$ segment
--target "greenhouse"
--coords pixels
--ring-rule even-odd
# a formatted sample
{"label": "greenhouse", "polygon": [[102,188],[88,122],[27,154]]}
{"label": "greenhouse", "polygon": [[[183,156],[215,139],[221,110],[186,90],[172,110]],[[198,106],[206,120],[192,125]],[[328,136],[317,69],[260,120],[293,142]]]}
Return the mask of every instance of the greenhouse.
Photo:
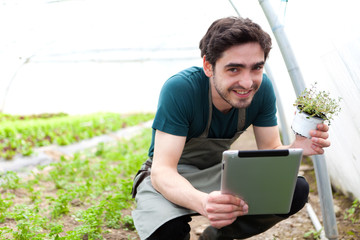
{"label": "greenhouse", "polygon": [[[299,115],[296,108],[320,97],[312,95],[307,99],[304,91],[316,86],[322,92],[327,110],[335,114],[325,116],[329,137],[323,140],[331,143],[322,154],[303,155],[298,172],[309,184],[309,198],[304,207],[296,213],[249,239],[360,239],[360,147],[360,79],[360,32],[357,25],[360,21],[356,0],[343,1],[241,0],[180,1],[54,0],[0,0],[0,122],[0,239],[148,239],[135,216],[141,202],[132,197],[133,179],[148,157],[156,159],[156,140],[160,143],[159,116],[169,117],[160,109],[166,105],[176,112],[186,98],[174,100],[179,106],[161,102],[186,93],[181,87],[173,96],[165,93],[166,83],[181,71],[193,66],[202,69],[206,62],[201,55],[199,43],[209,27],[215,20],[232,16],[251,19],[270,35],[272,44],[268,58],[260,64],[273,88],[276,99],[276,117],[282,144],[289,145],[303,135],[295,133],[295,116]],[[265,140],[256,138],[265,126],[248,123],[247,130],[230,145],[232,150],[246,151],[265,148]],[[203,239],[213,222],[198,211],[188,208],[197,213],[191,215],[190,231],[184,239]],[[161,195],[165,190],[155,184],[156,171],[151,168],[153,189]],[[221,111],[213,95],[209,107]],[[207,75],[206,66],[203,75],[215,80],[215,64],[210,67],[214,75]],[[174,196],[166,195],[166,201],[187,209],[178,202],[169,200]],[[184,137],[178,128],[185,147],[192,139]],[[215,89],[211,84],[207,85],[210,93]],[[236,90],[238,95],[245,95],[244,90]],[[179,124],[182,114],[173,124]],[[270,135],[261,134],[265,139]]]}

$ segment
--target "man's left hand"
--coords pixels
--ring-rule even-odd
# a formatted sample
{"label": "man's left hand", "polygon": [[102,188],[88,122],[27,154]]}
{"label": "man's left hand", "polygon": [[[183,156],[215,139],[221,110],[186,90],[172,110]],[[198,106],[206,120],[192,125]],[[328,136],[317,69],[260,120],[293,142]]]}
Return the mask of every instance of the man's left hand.
{"label": "man's left hand", "polygon": [[301,148],[305,151],[302,153],[306,156],[315,155],[324,153],[324,149],[322,149],[330,146],[330,142],[328,139],[329,135],[328,132],[329,128],[328,125],[324,124],[318,124],[316,130],[312,130],[310,131],[311,139],[306,138],[296,134],[296,138],[292,146],[292,147],[297,148]]}

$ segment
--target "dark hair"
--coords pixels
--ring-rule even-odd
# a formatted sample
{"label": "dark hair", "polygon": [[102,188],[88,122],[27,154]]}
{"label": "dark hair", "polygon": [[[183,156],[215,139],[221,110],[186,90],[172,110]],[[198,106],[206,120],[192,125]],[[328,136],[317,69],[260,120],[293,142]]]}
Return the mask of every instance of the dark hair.
{"label": "dark hair", "polygon": [[226,18],[218,19],[210,26],[207,32],[200,42],[199,47],[201,51],[201,57],[206,56],[206,60],[213,66],[215,66],[216,61],[221,57],[224,51],[235,45],[237,45],[251,42],[255,42],[259,43],[264,52],[264,60],[266,60],[271,48],[271,39],[268,33],[264,32],[259,25],[247,18],[228,17]]}

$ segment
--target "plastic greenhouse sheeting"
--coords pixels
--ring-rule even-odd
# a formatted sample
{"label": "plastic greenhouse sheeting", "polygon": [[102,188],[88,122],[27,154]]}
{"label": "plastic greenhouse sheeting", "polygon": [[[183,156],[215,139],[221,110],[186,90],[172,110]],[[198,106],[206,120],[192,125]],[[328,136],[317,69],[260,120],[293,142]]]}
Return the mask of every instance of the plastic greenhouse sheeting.
{"label": "plastic greenhouse sheeting", "polygon": [[[159,0],[149,1],[145,0],[133,1],[101,0],[76,1],[16,0],[0,0],[0,30],[2,34],[0,41],[0,106],[3,112],[21,114],[64,111],[71,114],[104,111],[127,112],[156,110],[158,94],[164,81],[174,73],[192,65],[201,65],[198,43],[208,27],[215,19],[236,14],[228,0],[193,0],[173,1]],[[290,41],[306,83],[308,87],[316,81],[321,89],[329,91],[336,97],[342,97],[342,111],[330,125],[330,139],[333,145],[326,150],[325,156],[332,184],[347,194],[360,199],[360,30],[358,26],[360,19],[357,0],[315,0],[289,1],[271,0],[285,26],[285,30]],[[290,79],[275,40],[273,37],[273,49],[268,60],[278,89],[288,126],[290,126],[295,111],[292,105],[295,97]],[[248,17],[259,23],[271,34],[271,30],[258,1],[232,0],[243,17]]]}
{"label": "plastic greenhouse sheeting", "polygon": [[[323,0],[313,1],[308,0],[300,1],[289,1],[285,6],[283,1],[272,1],[272,3],[283,23],[305,81],[308,88],[316,81],[321,90],[329,91],[334,98],[342,97],[342,111],[332,122],[330,128],[330,138],[332,145],[325,151],[325,157],[332,185],[347,195],[356,198],[360,198],[360,90],[360,29],[356,28],[360,18],[356,6],[359,4],[355,1],[327,1]],[[290,127],[293,117],[294,109],[289,99],[295,99],[295,94],[288,91],[292,86],[289,77],[281,61],[281,57],[275,45],[269,60],[269,64],[272,69],[276,84],[280,92],[280,99],[287,117],[287,123]],[[254,3],[248,8],[252,11],[245,11],[245,0],[239,1],[233,1],[238,9],[242,9],[242,15],[253,19],[262,23],[262,26],[269,27],[258,5]]]}

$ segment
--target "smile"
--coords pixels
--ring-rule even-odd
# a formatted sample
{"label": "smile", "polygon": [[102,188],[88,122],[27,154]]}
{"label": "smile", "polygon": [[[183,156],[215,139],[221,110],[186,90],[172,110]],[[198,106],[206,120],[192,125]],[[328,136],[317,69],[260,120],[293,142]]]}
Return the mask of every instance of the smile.
{"label": "smile", "polygon": [[251,91],[235,91],[239,94],[243,94],[241,95],[249,93]]}
{"label": "smile", "polygon": [[237,96],[241,97],[245,98],[243,97],[248,97],[252,91],[250,90],[233,90],[233,92],[235,92]]}

